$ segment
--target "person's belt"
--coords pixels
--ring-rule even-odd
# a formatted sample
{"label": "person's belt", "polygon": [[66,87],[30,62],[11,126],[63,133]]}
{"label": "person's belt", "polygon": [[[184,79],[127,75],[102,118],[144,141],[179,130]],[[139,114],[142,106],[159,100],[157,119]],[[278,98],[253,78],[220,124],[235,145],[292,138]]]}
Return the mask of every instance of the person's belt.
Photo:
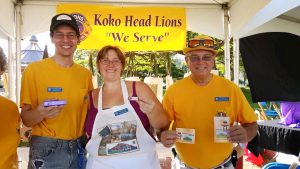
{"label": "person's belt", "polygon": [[[221,164],[217,166],[212,168],[213,169],[222,169],[227,167],[231,165],[232,164],[231,160],[231,156],[230,156],[225,160],[221,163]],[[192,169],[199,169],[201,168],[196,168],[190,167],[185,164],[184,163],[185,167],[185,168]]]}
{"label": "person's belt", "polygon": [[218,166],[213,168],[214,169],[222,169],[231,165],[232,164],[231,160],[231,156],[225,160],[224,161],[223,163]]}
{"label": "person's belt", "polygon": [[[235,166],[237,158],[237,154],[236,150],[233,150],[233,151],[229,157],[225,159],[222,163],[217,166],[212,168],[213,169],[220,169],[230,166],[232,164],[234,166]],[[199,169],[201,168],[196,168],[190,167],[183,163],[177,154],[176,150],[174,149],[176,148],[172,148],[172,152],[174,156],[174,158],[177,158],[181,163],[185,167],[189,169]]]}
{"label": "person's belt", "polygon": [[47,143],[51,142],[52,143],[75,143],[79,142],[84,145],[85,141],[86,141],[86,137],[85,136],[81,136],[76,139],[68,140],[61,139],[57,138],[55,138],[44,136],[40,136],[32,135],[32,136],[30,140],[30,141],[32,140],[33,141],[35,140]]}

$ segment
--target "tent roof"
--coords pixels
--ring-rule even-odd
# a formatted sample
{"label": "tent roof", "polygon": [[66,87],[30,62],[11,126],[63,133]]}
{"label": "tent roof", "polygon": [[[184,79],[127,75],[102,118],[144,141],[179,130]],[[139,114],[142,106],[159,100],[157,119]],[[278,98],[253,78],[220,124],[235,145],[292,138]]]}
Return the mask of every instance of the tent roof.
{"label": "tent roof", "polygon": [[38,61],[43,59],[43,51],[29,50],[23,50],[21,54],[22,54],[22,56],[21,63],[24,64],[28,64],[33,62]]}
{"label": "tent roof", "polygon": [[[0,26],[0,38],[4,38],[8,37],[13,38],[15,37],[14,29],[15,31],[15,25],[11,23],[15,23],[14,20],[14,4],[9,0],[4,0],[6,1],[1,1],[0,10],[0,16],[4,17],[3,18],[1,21]],[[5,20],[4,18],[5,16]]]}
{"label": "tent roof", "polygon": [[[252,14],[252,17],[246,18],[240,18],[248,15],[240,16],[241,10],[245,10],[244,13],[251,13],[250,9],[253,10],[252,7],[244,8],[241,8],[240,5],[236,5],[232,6],[231,11],[231,18],[232,27],[231,25],[233,36],[240,38],[254,33],[269,32],[273,32],[275,27],[266,27],[265,24],[270,23],[278,22],[278,19],[281,19],[283,21],[287,21],[287,18],[294,18],[289,20],[289,22],[284,22],[284,24],[280,24],[276,26],[276,31],[281,32],[287,32],[295,34],[300,35],[300,22],[299,24],[300,16],[300,1],[287,1],[273,0],[268,2],[259,10]],[[246,3],[242,5],[252,6],[253,3],[249,4],[249,2],[243,2],[243,0],[236,1],[240,3]],[[294,27],[294,29],[286,29],[286,27]],[[265,28],[266,29],[261,29],[261,26]],[[282,16],[286,16],[284,20]],[[254,4],[253,8],[255,8]]]}
{"label": "tent roof", "polygon": [[287,32],[295,34],[300,36],[300,6],[297,7],[286,12],[267,22],[261,25],[255,29],[244,34],[243,36],[247,36],[259,33],[266,32]]}
{"label": "tent roof", "polygon": [[[138,4],[145,3],[149,3],[153,4],[153,3],[157,4],[220,4],[225,3],[231,1],[229,0],[185,0],[184,3],[183,2],[182,0],[118,0],[120,1],[112,0],[83,0],[85,1],[81,0],[22,0],[25,2],[34,2],[32,3],[41,2],[45,2],[64,3],[104,3],[140,3]],[[15,2],[17,0],[11,0]]]}

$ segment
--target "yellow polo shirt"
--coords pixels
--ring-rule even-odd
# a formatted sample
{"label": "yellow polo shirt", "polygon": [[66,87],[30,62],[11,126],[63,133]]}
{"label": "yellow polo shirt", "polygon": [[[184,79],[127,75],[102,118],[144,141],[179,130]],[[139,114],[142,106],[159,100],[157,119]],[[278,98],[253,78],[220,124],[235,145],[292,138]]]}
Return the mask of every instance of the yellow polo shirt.
{"label": "yellow polo shirt", "polygon": [[173,129],[178,128],[188,128],[195,129],[195,144],[176,143],[175,146],[178,154],[182,161],[191,167],[207,169],[220,164],[231,154],[233,147],[232,143],[214,143],[214,118],[218,111],[224,111],[228,113],[227,116],[229,116],[231,125],[236,121],[242,123],[251,123],[257,121],[257,117],[244,96],[241,90],[233,83],[224,78],[214,75],[208,85],[204,86],[199,86],[195,84],[189,76],[177,82],[168,88],[164,97],[163,102],[164,109],[168,112],[170,118],[174,120]]}
{"label": "yellow polo shirt", "polygon": [[73,64],[70,68],[65,68],[58,65],[52,58],[48,58],[31,64],[25,69],[22,76],[21,93],[21,102],[20,100],[21,107],[26,104],[29,104],[34,109],[45,100],[53,99],[66,100],[67,103],[57,117],[53,118],[47,118],[32,127],[32,135],[43,136],[68,140],[78,138],[84,134],[84,126],[87,109],[87,94],[89,90],[92,90],[92,77],[89,70],[77,64]]}
{"label": "yellow polo shirt", "polygon": [[17,167],[18,163],[17,148],[19,144],[20,140],[19,127],[20,129],[20,116],[19,111],[17,105],[13,102],[1,96],[0,97],[0,134],[1,132],[0,141],[0,168],[3,169],[12,169]]}

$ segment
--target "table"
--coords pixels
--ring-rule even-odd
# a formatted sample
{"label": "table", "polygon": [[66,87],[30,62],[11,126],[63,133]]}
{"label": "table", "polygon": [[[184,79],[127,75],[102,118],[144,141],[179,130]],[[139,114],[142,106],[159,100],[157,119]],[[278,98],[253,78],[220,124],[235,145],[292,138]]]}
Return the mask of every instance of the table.
{"label": "table", "polygon": [[268,120],[270,121],[266,121],[258,122],[258,134],[252,141],[248,143],[248,149],[254,154],[258,156],[258,153],[260,153],[262,149],[267,149],[271,150],[288,154],[292,154],[299,157],[299,162],[300,160],[300,129],[298,128],[293,128],[280,124],[279,125],[280,120]]}

